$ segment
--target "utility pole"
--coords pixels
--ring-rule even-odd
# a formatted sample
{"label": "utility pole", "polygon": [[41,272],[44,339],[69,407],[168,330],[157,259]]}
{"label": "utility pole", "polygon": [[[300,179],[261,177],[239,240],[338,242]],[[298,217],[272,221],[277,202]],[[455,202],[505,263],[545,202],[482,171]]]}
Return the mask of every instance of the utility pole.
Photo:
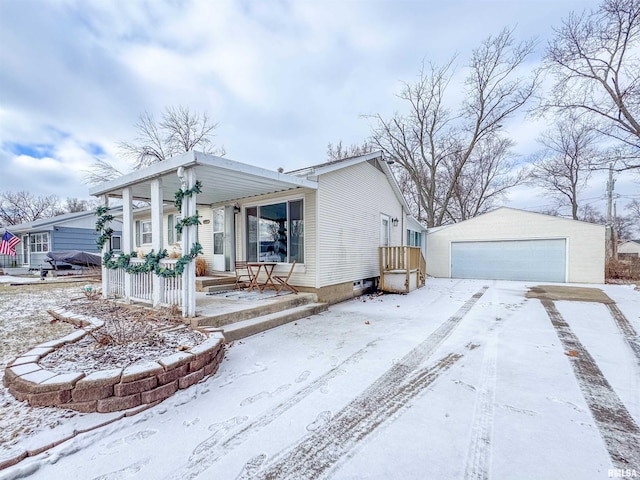
{"label": "utility pole", "polygon": [[613,177],[613,164],[609,163],[609,177],[606,188],[607,202],[606,232],[606,254],[607,258],[615,258],[615,253],[617,250],[615,243],[614,232],[614,226],[612,210],[613,206],[613,195],[615,180]]}

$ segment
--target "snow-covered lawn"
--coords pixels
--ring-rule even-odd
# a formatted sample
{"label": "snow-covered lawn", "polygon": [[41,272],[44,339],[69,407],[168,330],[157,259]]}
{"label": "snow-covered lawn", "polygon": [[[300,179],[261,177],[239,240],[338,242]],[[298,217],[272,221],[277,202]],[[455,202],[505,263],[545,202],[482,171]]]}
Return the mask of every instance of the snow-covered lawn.
{"label": "snow-covered lawn", "polygon": [[[354,479],[491,478],[544,479],[567,478],[606,478],[624,467],[640,476],[640,358],[629,332],[640,332],[640,292],[629,286],[601,286],[630,324],[623,332],[605,304],[558,300],[549,305],[524,297],[532,283],[496,281],[429,279],[426,287],[405,296],[366,297],[331,307],[329,311],[232,344],[217,375],[142,413],[81,435],[0,472],[0,479],[19,478],[112,479],[133,478],[154,479],[317,478]],[[12,446],[12,451],[54,441],[91,422],[100,423],[107,416],[92,414],[74,417]],[[598,374],[607,380],[592,385]]]}

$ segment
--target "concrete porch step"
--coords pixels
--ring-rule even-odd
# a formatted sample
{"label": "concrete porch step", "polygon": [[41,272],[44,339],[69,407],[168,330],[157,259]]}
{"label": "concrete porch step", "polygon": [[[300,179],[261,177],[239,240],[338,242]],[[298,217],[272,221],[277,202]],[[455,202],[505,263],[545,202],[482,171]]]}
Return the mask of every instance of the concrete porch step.
{"label": "concrete porch step", "polygon": [[323,312],[328,309],[328,304],[315,302],[312,303],[269,314],[223,326],[221,330],[226,342],[238,340],[285,324],[296,320]]}
{"label": "concrete porch step", "polygon": [[219,327],[270,314],[280,312],[318,302],[316,294],[300,292],[299,294],[288,294],[269,298],[252,306],[208,316],[198,317],[195,319],[198,327],[210,326],[215,327]]}

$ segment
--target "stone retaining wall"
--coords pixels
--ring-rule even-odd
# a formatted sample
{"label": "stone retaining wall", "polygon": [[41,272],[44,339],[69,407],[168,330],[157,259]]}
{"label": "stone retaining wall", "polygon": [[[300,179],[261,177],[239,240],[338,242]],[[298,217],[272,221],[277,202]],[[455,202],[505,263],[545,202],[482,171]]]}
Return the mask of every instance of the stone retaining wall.
{"label": "stone retaining wall", "polygon": [[224,355],[224,337],[218,332],[203,331],[208,337],[204,342],[186,351],[177,352],[158,360],[128,367],[95,372],[88,375],[81,373],[69,373],[61,374],[43,369],[38,363],[40,359],[64,345],[78,341],[91,331],[103,326],[104,322],[95,318],[74,314],[61,309],[49,311],[55,318],[75,324],[80,329],[60,339],[41,344],[18,357],[5,368],[4,384],[12,395],[20,401],[26,401],[33,406],[55,406],[87,413],[96,412],[106,413],[158,403],[174,394],[177,390],[186,388],[215,373]]}

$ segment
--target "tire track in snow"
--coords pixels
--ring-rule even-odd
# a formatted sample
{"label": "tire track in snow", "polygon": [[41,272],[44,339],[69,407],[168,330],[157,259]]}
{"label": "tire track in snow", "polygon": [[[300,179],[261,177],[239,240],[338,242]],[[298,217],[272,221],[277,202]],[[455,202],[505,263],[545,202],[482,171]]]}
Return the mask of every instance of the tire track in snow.
{"label": "tire track in snow", "polygon": [[318,428],[289,449],[278,454],[265,467],[254,473],[254,478],[317,478],[336,466],[338,462],[352,451],[360,441],[393,416],[412,399],[426,389],[443,373],[463,356],[459,354],[448,354],[433,366],[418,369],[419,365],[434,353],[452,333],[464,317],[490,287],[484,286],[466,302],[459,310],[352,401],[330,420],[326,426]]}
{"label": "tire track in snow", "polygon": [[640,469],[640,428],[636,423],[597,365],[595,361],[573,332],[568,324],[557,310],[553,301],[546,299],[540,299],[563,346],[567,352],[572,350],[576,352],[576,356],[570,356],[569,359],[580,388],[606,446],[614,468],[621,469]]}
{"label": "tire track in snow", "polygon": [[[225,439],[224,438],[231,428],[225,428],[237,419],[232,419],[223,423],[225,430],[215,429],[215,433],[197,445],[189,459],[186,467],[170,475],[166,479],[177,480],[193,479],[209,468],[225,455],[244,442],[248,438],[278,418],[313,392],[322,388],[332,379],[339,375],[344,373],[344,367],[358,363],[367,351],[376,344],[378,340],[374,340],[348,357],[342,362],[295,393],[285,401],[270,409],[229,437]],[[245,421],[247,417],[242,417],[240,421],[235,422],[234,427]]]}
{"label": "tire track in snow", "polygon": [[615,303],[607,303],[606,305],[623,336],[635,356],[639,366],[640,366],[640,338],[632,325]]}
{"label": "tire track in snow", "polygon": [[465,474],[464,478],[470,480],[482,480],[490,478],[491,455],[492,451],[491,447],[495,401],[495,391],[497,363],[498,344],[497,340],[498,334],[494,326],[485,346],[481,369],[480,384],[477,391],[471,431],[471,437],[467,456]]}
{"label": "tire track in snow", "polygon": [[[314,479],[324,475],[333,468],[353,450],[366,437],[391,418],[414,398],[424,391],[461,358],[462,354],[448,354],[433,366],[420,369],[411,377],[392,385],[374,389],[370,387],[341,411],[323,427],[306,436],[290,449],[277,455],[264,468],[252,472],[252,479]],[[246,478],[242,472],[238,479]]]}

